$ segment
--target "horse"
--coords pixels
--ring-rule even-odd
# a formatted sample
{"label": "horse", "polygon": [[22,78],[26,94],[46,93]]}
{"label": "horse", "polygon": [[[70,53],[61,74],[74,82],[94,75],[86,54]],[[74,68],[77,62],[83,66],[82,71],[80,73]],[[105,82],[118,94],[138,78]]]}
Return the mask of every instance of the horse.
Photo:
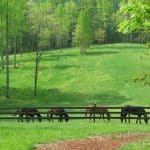
{"label": "horse", "polygon": [[34,122],[34,116],[37,116],[38,121],[40,122],[43,120],[41,119],[42,117],[38,110],[34,108],[24,108],[20,110],[18,110],[12,115],[19,115],[18,118],[18,122],[21,122],[19,121],[23,122],[23,118],[25,115],[26,119],[26,122],[29,122],[32,118],[32,122]]}
{"label": "horse", "polygon": [[143,107],[139,106],[129,106],[129,105],[124,107],[121,109],[120,120],[121,118],[121,123],[123,123],[123,119],[124,120],[126,124],[126,119],[128,114],[128,121],[130,124],[130,115],[137,115],[136,123],[138,123],[138,120],[141,125],[141,118],[142,114],[144,117],[144,121],[147,125],[148,121],[148,118],[146,112]]}
{"label": "horse", "polygon": [[104,118],[106,113],[106,115],[109,122],[110,120],[110,118],[111,116],[107,108],[103,107],[96,107],[92,106],[91,108],[86,108],[85,114],[86,118],[88,113],[89,113],[90,120],[93,114],[94,117],[94,112],[96,114],[100,114],[100,118],[99,119],[103,118],[104,121],[105,119]]}
{"label": "horse", "polygon": [[61,108],[52,108],[54,109],[49,109],[47,113],[47,118],[49,121],[53,121],[53,115],[59,116],[58,121],[61,122],[62,122],[64,118],[66,122],[69,120],[69,116],[65,110]]}

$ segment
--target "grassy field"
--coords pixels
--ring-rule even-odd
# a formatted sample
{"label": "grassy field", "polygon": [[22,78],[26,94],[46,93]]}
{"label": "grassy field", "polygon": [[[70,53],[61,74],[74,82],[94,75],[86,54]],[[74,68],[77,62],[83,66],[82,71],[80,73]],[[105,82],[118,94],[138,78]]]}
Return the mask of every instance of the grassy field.
{"label": "grassy field", "polygon": [[122,124],[118,121],[105,122],[101,121],[96,121],[96,123],[94,123],[87,121],[71,121],[67,123],[59,123],[56,121],[53,123],[46,122],[46,121],[41,123],[35,122],[37,123],[23,123],[11,122],[1,121],[0,124],[0,149],[3,150],[32,150],[37,144],[44,143],[48,143],[56,141],[71,139],[78,139],[85,138],[97,135],[112,135],[112,137],[114,133],[119,133],[134,132],[138,133],[149,132],[150,130],[150,126],[144,124],[140,125],[136,125],[133,121],[130,125],[128,124]]}
{"label": "grassy field", "polygon": [[[0,79],[0,106],[34,106],[63,105],[67,106],[74,105],[88,105],[94,102],[100,105],[123,105],[127,104],[142,105],[150,105],[150,69],[150,50],[141,45],[133,44],[109,44],[111,45],[96,46],[92,46],[91,48],[85,56],[80,55],[78,48],[68,49],[64,49],[63,53],[59,53],[58,51],[45,52],[43,55],[40,66],[39,78],[38,87],[38,96],[36,97],[33,96],[34,71],[34,60],[35,54],[31,53],[24,54],[23,59],[18,56],[19,68],[16,69],[12,68],[10,70],[10,77],[11,95],[10,99],[6,99],[3,95],[4,95],[5,85],[5,70],[0,70],[1,74]],[[134,82],[134,77],[143,78],[146,73],[149,76],[143,81]]]}
{"label": "grassy field", "polygon": [[150,138],[146,139],[137,141],[139,142],[133,142],[135,143],[128,144],[122,147],[121,150],[149,150],[150,148]]}
{"label": "grassy field", "polygon": [[[29,106],[74,106],[89,105],[95,101],[98,105],[113,106],[122,106],[127,104],[136,105],[150,106],[150,49],[145,48],[143,45],[131,44],[109,44],[111,45],[92,46],[85,56],[80,55],[78,48],[64,49],[63,53],[59,53],[58,51],[47,51],[43,54],[40,66],[38,89],[38,97],[33,97],[34,69],[34,61],[35,53],[25,53],[22,58],[18,56],[19,67],[16,69],[10,67],[10,74],[11,96],[9,100],[4,97],[5,81],[5,70],[0,70],[1,74],[0,79],[0,107]],[[133,120],[131,125],[126,124],[121,124],[120,121],[103,122],[97,121],[95,124],[88,121],[71,121],[68,123],[59,124],[58,122],[52,123],[45,122],[39,123],[17,123],[17,121],[9,122],[11,121],[0,121],[0,150],[31,150],[35,144],[68,139],[83,138],[90,136],[97,135],[110,134],[124,132],[150,132],[150,125],[136,125]],[[130,149],[139,145],[146,150],[148,143],[145,139],[143,146],[139,143],[125,146],[124,149]],[[13,63],[13,57],[11,57],[11,63]]]}

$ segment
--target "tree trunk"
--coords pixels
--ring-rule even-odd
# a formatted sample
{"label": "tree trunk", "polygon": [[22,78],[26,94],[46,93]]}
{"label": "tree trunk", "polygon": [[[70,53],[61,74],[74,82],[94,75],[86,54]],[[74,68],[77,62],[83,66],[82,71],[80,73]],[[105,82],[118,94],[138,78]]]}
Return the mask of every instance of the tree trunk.
{"label": "tree trunk", "polygon": [[37,86],[38,76],[39,62],[39,51],[37,49],[36,53],[36,57],[35,66],[35,75],[34,88],[34,94],[36,97],[37,93]]}
{"label": "tree trunk", "polygon": [[[1,63],[2,69],[5,69],[4,58],[4,51],[5,53],[3,41],[4,41],[4,30],[2,28],[1,32],[2,36],[2,43],[1,56]],[[1,23],[3,21],[1,16]]]}
{"label": "tree trunk", "polygon": [[1,63],[2,69],[5,69],[4,58],[4,49],[2,47],[1,54]]}
{"label": "tree trunk", "polygon": [[9,98],[10,97],[10,93],[9,80],[9,33],[8,35],[9,31],[9,27],[8,29],[9,25],[9,21],[8,18],[9,20],[8,11],[8,0],[7,1],[7,5],[6,20],[6,97]]}
{"label": "tree trunk", "polygon": [[22,41],[22,36],[20,39],[20,56],[22,57],[23,56],[23,52]]}
{"label": "tree trunk", "polygon": [[14,37],[14,68],[16,68],[16,37]]}

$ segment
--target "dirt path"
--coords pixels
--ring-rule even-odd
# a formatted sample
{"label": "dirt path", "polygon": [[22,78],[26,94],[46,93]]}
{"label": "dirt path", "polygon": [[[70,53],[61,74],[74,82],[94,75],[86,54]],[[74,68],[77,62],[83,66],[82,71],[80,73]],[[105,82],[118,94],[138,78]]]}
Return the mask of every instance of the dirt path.
{"label": "dirt path", "polygon": [[125,134],[115,135],[115,134],[111,136],[102,136],[94,137],[86,139],[80,140],[76,140],[64,141],[56,143],[47,144],[39,145],[37,149],[36,147],[36,150],[117,150],[124,144],[131,143],[129,142],[134,142],[141,139],[145,138],[150,137],[150,133],[148,134]]}

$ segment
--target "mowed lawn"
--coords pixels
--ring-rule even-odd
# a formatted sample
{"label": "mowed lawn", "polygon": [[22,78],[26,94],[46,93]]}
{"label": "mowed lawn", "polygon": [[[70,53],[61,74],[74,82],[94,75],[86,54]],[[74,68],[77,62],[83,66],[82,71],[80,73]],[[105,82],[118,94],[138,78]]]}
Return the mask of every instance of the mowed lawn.
{"label": "mowed lawn", "polygon": [[[62,54],[58,50],[52,51],[47,51],[43,54],[40,65],[38,84],[38,96],[36,97],[33,96],[34,79],[35,53],[28,53],[24,54],[22,58],[18,55],[19,68],[15,69],[11,67],[10,70],[10,84],[11,88],[10,93],[11,94],[10,99],[6,99],[3,95],[5,90],[5,70],[0,70],[1,74],[0,79],[0,107],[13,106],[46,106],[59,105],[68,106],[89,105],[94,102],[100,105],[118,105],[122,106],[126,104],[141,105],[150,105],[150,49],[147,49],[145,46],[136,44],[109,44],[111,45],[93,46],[87,51],[87,55],[82,56],[79,52],[79,48],[64,49]],[[138,77],[140,79],[144,77],[144,74],[148,74],[146,79],[143,81],[134,82],[134,78]],[[11,56],[11,63],[13,63],[12,58]]]}
{"label": "mowed lawn", "polygon": [[[38,87],[38,93],[37,98],[33,96],[35,55],[34,53],[25,53],[22,58],[18,55],[18,59],[19,67],[15,69],[11,67],[10,70],[10,77],[11,95],[9,100],[4,97],[5,81],[5,70],[0,70],[0,107],[8,107],[45,106],[87,106],[94,102],[98,105],[109,106],[123,106],[127,104],[134,105],[150,106],[150,49],[147,49],[145,46],[136,44],[109,44],[111,45],[93,46],[87,51],[87,55],[82,56],[79,52],[79,48],[64,49],[63,53],[59,53],[59,51],[47,51],[43,54],[40,65]],[[109,122],[100,121],[98,120],[94,123],[87,120],[77,121],[70,121],[67,123],[58,123],[56,120],[53,124],[46,121],[39,123],[38,122],[32,123],[17,123],[17,121],[5,121],[0,120],[0,150],[31,150],[37,144],[63,140],[84,138],[97,135],[112,135],[115,133],[133,132],[140,133],[150,132],[150,125],[142,124],[143,125],[136,124],[134,119],[131,124],[121,124],[119,120],[112,120]],[[147,150],[149,138],[141,142],[124,147],[123,149],[137,149],[136,145],[138,145],[138,149]],[[143,81],[142,79],[145,75],[147,74]],[[136,78],[138,78],[137,82],[134,82]],[[11,63],[13,63],[12,58],[11,56]]]}
{"label": "mowed lawn", "polygon": [[[95,123],[88,121],[83,120],[81,121],[69,121],[68,123],[62,122],[64,123],[59,123],[56,121],[52,123],[45,121],[41,123],[37,122],[31,123],[17,123],[17,121],[7,121],[9,122],[4,121],[0,121],[0,150],[31,150],[39,144],[41,144],[59,141],[63,141],[69,139],[81,139],[93,136],[109,135],[113,138],[115,138],[115,134],[118,133],[126,133],[128,132],[133,133],[131,132],[142,134],[140,133],[145,133],[150,132],[150,125],[143,124],[139,125],[139,123],[137,126],[134,120],[130,125],[128,124],[121,124],[120,121],[111,120],[110,122],[106,122],[97,120],[96,123]],[[143,148],[147,148],[147,141],[145,140],[138,146],[139,150],[148,150]],[[134,144],[129,146],[134,148],[135,144]],[[140,149],[140,145],[142,148]],[[125,148],[123,149],[126,150]]]}

